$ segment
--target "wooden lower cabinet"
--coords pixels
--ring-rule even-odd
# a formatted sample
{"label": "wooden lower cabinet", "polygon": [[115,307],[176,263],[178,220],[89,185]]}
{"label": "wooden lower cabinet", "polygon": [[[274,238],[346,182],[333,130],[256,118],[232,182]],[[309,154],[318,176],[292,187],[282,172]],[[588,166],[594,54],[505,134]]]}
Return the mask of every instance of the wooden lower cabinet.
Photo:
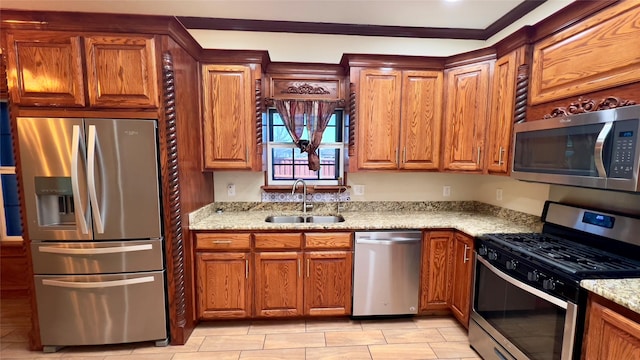
{"label": "wooden lower cabinet", "polygon": [[351,251],[313,251],[304,253],[305,264],[306,266],[305,272],[304,289],[304,311],[305,315],[314,316],[328,316],[351,315],[351,309],[352,277],[352,255]]}
{"label": "wooden lower cabinet", "polygon": [[[612,305],[605,300],[594,300],[593,295],[589,301],[587,317],[587,325],[585,335],[584,360],[607,360],[630,359],[640,359],[640,323],[636,321],[640,318],[639,314],[631,314],[637,320],[635,321],[609,307],[619,307],[614,304]],[[625,313],[631,310],[622,309]]]}
{"label": "wooden lower cabinet", "polygon": [[473,263],[472,258],[474,241],[473,238],[461,233],[455,233],[453,240],[452,255],[452,271],[451,309],[453,314],[463,326],[468,327],[472,290]]}
{"label": "wooden lower cabinet", "polygon": [[451,258],[452,244],[454,235],[454,231],[429,231],[424,234],[424,238],[422,252],[421,288],[420,311],[447,310],[450,306],[450,300]]}
{"label": "wooden lower cabinet", "polygon": [[199,319],[230,318],[245,318],[251,316],[252,294],[251,280],[249,270],[250,254],[245,252],[229,253],[215,253],[204,252],[196,254],[197,280],[197,314]]}
{"label": "wooden lower cabinet", "polygon": [[254,254],[255,264],[255,315],[259,317],[272,317],[299,316],[303,314],[303,290],[302,263],[303,257],[301,252],[258,252]]}

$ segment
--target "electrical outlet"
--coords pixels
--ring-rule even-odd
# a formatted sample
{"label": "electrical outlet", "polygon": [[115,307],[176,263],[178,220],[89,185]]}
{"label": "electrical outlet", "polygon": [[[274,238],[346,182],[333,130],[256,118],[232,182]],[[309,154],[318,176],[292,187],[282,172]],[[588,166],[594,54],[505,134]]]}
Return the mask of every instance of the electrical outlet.
{"label": "electrical outlet", "polygon": [[443,186],[443,197],[449,197],[451,194],[451,186],[445,186],[447,185]]}
{"label": "electrical outlet", "polygon": [[232,197],[236,195],[236,193],[235,184],[228,184],[227,187],[227,192],[228,196]]}
{"label": "electrical outlet", "polygon": [[363,196],[365,192],[365,186],[363,185],[354,185],[353,187],[354,195],[359,196]]}
{"label": "electrical outlet", "polygon": [[503,199],[503,189],[499,188],[497,189],[496,190],[496,200],[498,201],[502,201]]}

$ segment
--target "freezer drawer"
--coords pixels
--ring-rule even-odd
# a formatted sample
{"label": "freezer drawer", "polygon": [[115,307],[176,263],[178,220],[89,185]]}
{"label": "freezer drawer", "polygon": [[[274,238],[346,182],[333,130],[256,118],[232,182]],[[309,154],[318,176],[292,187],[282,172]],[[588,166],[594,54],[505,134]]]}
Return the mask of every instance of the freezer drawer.
{"label": "freezer drawer", "polygon": [[159,270],[163,269],[163,257],[162,240],[123,241],[97,242],[32,242],[31,246],[34,274],[93,274],[116,273]]}
{"label": "freezer drawer", "polygon": [[164,284],[164,270],[134,274],[75,276],[53,276],[35,275],[35,286],[41,339],[44,346],[89,345],[123,343],[167,339],[167,325],[165,311]]}

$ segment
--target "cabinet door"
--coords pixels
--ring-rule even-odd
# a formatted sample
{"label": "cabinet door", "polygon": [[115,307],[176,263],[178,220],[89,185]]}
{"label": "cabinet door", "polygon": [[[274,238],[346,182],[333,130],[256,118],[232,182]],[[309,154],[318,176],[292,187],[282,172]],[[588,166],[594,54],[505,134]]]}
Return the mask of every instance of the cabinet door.
{"label": "cabinet door", "polygon": [[263,317],[271,317],[298,316],[303,314],[303,289],[302,266],[302,253],[298,252],[259,252],[254,254],[255,258],[255,302],[256,316]]}
{"label": "cabinet door", "polygon": [[472,268],[473,238],[467,236],[456,232],[454,236],[452,257],[453,261],[451,304],[451,309],[454,315],[463,326],[468,327],[470,310],[472,283]]}
{"label": "cabinet door", "polygon": [[442,72],[432,71],[402,71],[402,104],[400,145],[401,155],[400,168],[415,170],[429,170],[438,169],[439,165],[442,112],[442,102],[443,76]]}
{"label": "cabinet door", "polygon": [[640,359],[640,324],[596,302],[590,301],[588,313],[588,322],[586,333],[585,360],[606,360],[629,359]]}
{"label": "cabinet door", "polygon": [[199,319],[236,318],[251,317],[251,295],[249,267],[249,253],[226,253],[196,253],[197,279],[197,313]]}
{"label": "cabinet door", "polygon": [[305,253],[305,272],[304,299],[305,315],[316,316],[326,316],[351,315],[352,273],[352,251],[317,251]]}
{"label": "cabinet door", "polygon": [[97,35],[85,37],[85,47],[87,67],[87,83],[90,105],[96,107],[141,108],[153,108],[158,106],[158,86],[154,36],[103,36]]}
{"label": "cabinet door", "polygon": [[489,78],[491,67],[491,62],[484,62],[451,69],[445,72],[446,84],[446,105],[444,125],[444,170],[480,171],[483,167],[482,159],[485,131],[489,107],[488,101],[489,87]]}
{"label": "cabinet door", "polygon": [[17,104],[29,106],[52,106],[81,107],[85,106],[85,98],[80,37],[60,32],[30,31],[7,32],[7,46],[11,48],[6,51],[8,63],[8,85],[13,99]]}
{"label": "cabinet door", "polygon": [[450,293],[451,289],[450,285],[451,275],[451,252],[454,233],[451,231],[430,231],[425,234],[424,245],[422,251],[422,274],[421,278],[422,285],[421,302],[420,307],[421,311],[438,310],[447,310],[450,306]]}
{"label": "cabinet door", "polygon": [[488,147],[486,145],[486,167],[488,172],[507,174],[509,165],[511,135],[513,126],[515,97],[515,92],[517,77],[517,68],[521,60],[524,49],[520,49],[504,56],[497,60],[495,65],[492,86],[492,97],[490,113],[487,130]]}
{"label": "cabinet door", "polygon": [[250,169],[252,165],[250,153],[253,154],[252,137],[253,116],[255,109],[252,104],[251,70],[249,66],[237,65],[206,65],[202,67],[203,85],[203,103],[204,165],[205,169]]}
{"label": "cabinet door", "polygon": [[357,129],[358,169],[397,169],[399,157],[399,141],[400,115],[401,72],[370,69],[363,69],[360,74],[360,93],[358,99],[358,118]]}

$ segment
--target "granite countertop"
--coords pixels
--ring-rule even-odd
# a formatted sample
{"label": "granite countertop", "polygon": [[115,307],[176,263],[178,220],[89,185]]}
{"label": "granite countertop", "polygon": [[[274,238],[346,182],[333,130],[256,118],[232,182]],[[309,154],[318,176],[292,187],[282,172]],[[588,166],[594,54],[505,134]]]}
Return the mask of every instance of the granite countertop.
{"label": "granite countertop", "polygon": [[583,280],[580,282],[580,286],[592,292],[640,314],[640,278],[635,278],[633,279],[609,279]]}
{"label": "granite countertop", "polygon": [[[443,206],[430,204],[417,206],[413,204],[398,206],[361,206],[356,209],[350,209],[339,213],[345,218],[344,222],[328,224],[312,223],[293,224],[271,223],[265,221],[266,217],[272,215],[302,215],[301,213],[284,208],[272,208],[268,210],[259,207],[241,211],[226,210],[221,213],[216,213],[216,208],[221,204],[212,204],[190,214],[190,223],[189,228],[193,230],[302,230],[364,230],[454,228],[472,236],[488,233],[501,232],[526,232],[539,231],[539,218],[522,213],[504,214],[500,215],[495,212],[483,211],[476,206]],[[326,211],[319,209],[306,215],[327,215]]]}

